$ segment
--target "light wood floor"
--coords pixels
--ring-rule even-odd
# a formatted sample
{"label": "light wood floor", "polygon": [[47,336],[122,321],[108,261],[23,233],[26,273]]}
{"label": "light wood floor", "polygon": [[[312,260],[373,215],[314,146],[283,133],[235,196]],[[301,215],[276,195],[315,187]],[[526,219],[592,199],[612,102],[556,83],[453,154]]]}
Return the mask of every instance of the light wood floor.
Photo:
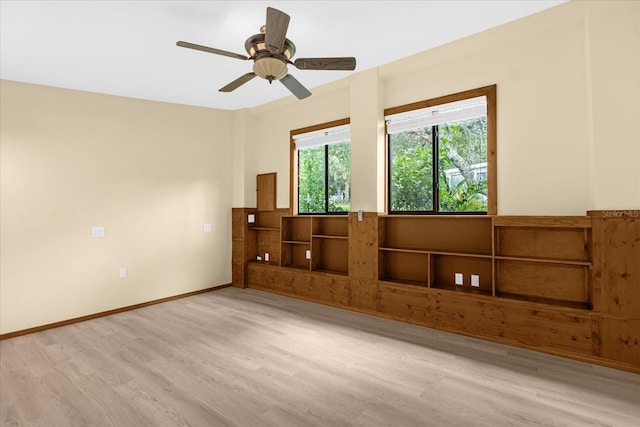
{"label": "light wood floor", "polygon": [[2,426],[297,426],[603,426],[640,426],[640,375],[487,342],[256,291],[227,288],[221,290],[0,342],[0,412]]}

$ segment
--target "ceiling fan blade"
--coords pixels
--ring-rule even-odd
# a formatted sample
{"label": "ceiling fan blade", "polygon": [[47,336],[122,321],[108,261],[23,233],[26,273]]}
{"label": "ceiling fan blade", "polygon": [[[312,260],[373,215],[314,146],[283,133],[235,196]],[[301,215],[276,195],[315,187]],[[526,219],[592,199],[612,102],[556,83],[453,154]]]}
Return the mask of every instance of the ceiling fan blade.
{"label": "ceiling fan blade", "polygon": [[311,92],[307,89],[296,79],[290,74],[288,74],[280,80],[283,85],[299,99],[304,99],[311,95]]}
{"label": "ceiling fan blade", "polygon": [[271,7],[267,7],[267,11],[265,35],[265,43],[269,51],[273,54],[280,54],[284,52],[284,47],[286,34],[290,20],[290,16],[285,13]]}
{"label": "ceiling fan blade", "polygon": [[245,74],[218,90],[221,92],[230,92],[236,89],[242,85],[246,83],[255,77],[256,77],[256,74],[252,72]]}
{"label": "ceiling fan blade", "polygon": [[176,44],[177,46],[197,50],[229,57],[245,60],[250,59],[244,55],[226,51],[209,47],[191,43],[182,41],[178,41]]}
{"label": "ceiling fan blade", "polygon": [[336,57],[332,58],[297,58],[293,64],[297,69],[319,70],[354,70],[356,66],[356,59],[353,57]]}

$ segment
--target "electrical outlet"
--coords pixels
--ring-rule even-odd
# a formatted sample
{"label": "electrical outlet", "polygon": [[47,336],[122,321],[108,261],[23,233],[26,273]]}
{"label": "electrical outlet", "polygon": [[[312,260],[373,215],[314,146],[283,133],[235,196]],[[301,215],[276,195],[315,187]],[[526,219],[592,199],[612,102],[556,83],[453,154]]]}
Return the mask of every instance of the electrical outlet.
{"label": "electrical outlet", "polygon": [[258,261],[262,261],[262,257],[261,256],[257,256],[256,259]]}
{"label": "electrical outlet", "polygon": [[204,224],[203,229],[204,232],[207,233],[211,233],[212,231],[212,225],[210,224]]}
{"label": "electrical outlet", "polygon": [[264,260],[268,262],[270,260],[269,253],[265,253],[264,256]]}
{"label": "electrical outlet", "polygon": [[471,286],[474,287],[479,287],[480,285],[479,275],[473,274],[471,276]]}
{"label": "electrical outlet", "polygon": [[119,277],[122,278],[126,278],[127,276],[127,271],[126,267],[121,267],[119,270]]}
{"label": "electrical outlet", "polygon": [[464,283],[463,274],[461,273],[455,273],[454,276],[454,283],[457,285],[463,285]]}
{"label": "electrical outlet", "polygon": [[361,222],[363,221],[363,212],[362,210],[358,210],[358,221]]}
{"label": "electrical outlet", "polygon": [[256,219],[255,218],[255,214],[248,214],[247,222],[250,224],[251,224],[255,223]]}
{"label": "electrical outlet", "polygon": [[306,259],[311,259],[311,250],[306,250],[306,251],[305,255]]}

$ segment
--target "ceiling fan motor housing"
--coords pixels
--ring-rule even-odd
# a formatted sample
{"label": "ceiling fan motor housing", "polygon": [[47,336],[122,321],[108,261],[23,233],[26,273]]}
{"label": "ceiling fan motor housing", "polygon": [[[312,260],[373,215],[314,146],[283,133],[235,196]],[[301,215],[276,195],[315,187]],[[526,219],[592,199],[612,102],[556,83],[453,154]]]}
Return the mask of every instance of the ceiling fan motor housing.
{"label": "ceiling fan motor housing", "polygon": [[[245,43],[245,48],[250,57],[260,57],[264,55],[267,55],[271,56],[272,54],[268,49],[265,42],[265,33],[259,33],[261,34],[256,34],[248,38]],[[288,60],[294,56],[296,51],[296,47],[290,40],[285,38],[283,52],[274,55],[283,56],[285,60]]]}
{"label": "ceiling fan motor housing", "polygon": [[288,74],[287,62],[295,53],[295,46],[290,40],[285,39],[284,49],[282,53],[273,53],[268,50],[265,41],[265,33],[256,34],[248,38],[245,43],[245,49],[254,61],[253,70],[256,75],[271,82],[274,80],[279,80]]}

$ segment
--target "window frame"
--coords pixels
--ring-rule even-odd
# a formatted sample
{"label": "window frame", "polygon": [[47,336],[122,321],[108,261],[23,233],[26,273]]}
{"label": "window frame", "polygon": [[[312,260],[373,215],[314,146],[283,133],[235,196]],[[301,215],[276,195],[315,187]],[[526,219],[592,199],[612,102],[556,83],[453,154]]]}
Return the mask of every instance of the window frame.
{"label": "window frame", "polygon": [[[350,117],[336,120],[289,131],[290,133],[290,210],[293,215],[302,215],[306,216],[321,215],[348,215],[350,212],[328,212],[328,200],[326,204],[326,211],[318,213],[300,213],[298,210],[298,150],[296,149],[294,136],[298,135],[345,125],[350,125]],[[327,176],[329,172],[328,167],[328,162],[327,151],[325,151],[325,190],[325,199],[329,198],[328,191],[328,181]],[[328,145],[325,145],[325,150],[327,150]]]}
{"label": "window frame", "polygon": [[[497,88],[496,84],[473,89],[390,108],[384,109],[384,117],[395,114],[432,107],[453,102],[482,96],[486,96],[487,118],[487,212],[441,212],[436,209],[437,196],[434,202],[434,211],[391,211],[390,154],[390,136],[387,130],[387,125],[385,119],[385,135],[386,139],[385,150],[385,208],[387,214],[398,215],[437,215],[441,216],[450,215],[497,215],[497,104],[496,100],[497,94]],[[434,161],[438,160],[438,153],[434,150]]]}

